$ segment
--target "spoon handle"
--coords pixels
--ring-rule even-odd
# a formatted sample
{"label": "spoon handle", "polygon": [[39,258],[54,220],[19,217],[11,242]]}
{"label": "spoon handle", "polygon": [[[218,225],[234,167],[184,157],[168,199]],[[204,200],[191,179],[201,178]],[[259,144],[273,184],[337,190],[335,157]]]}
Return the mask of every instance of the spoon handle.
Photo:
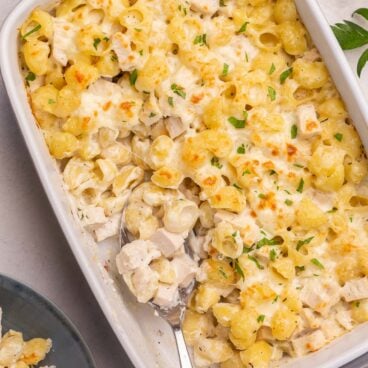
{"label": "spoon handle", "polygon": [[173,327],[173,329],[175,337],[179,355],[181,368],[193,368],[189,354],[187,348],[182,331],[180,327]]}

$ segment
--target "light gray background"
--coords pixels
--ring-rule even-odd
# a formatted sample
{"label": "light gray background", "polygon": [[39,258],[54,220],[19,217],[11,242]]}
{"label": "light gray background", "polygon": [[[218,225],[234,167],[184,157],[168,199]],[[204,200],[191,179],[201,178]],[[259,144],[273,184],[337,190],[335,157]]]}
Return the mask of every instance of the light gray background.
{"label": "light gray background", "polygon": [[[57,304],[71,319],[80,331],[91,350],[98,368],[134,368],[131,364],[109,326],[86,282],[72,254],[57,222],[42,188],[18,128],[7,98],[1,77],[0,80],[0,272],[13,277],[26,283]],[[0,26],[11,9],[19,2],[12,0],[0,0]],[[350,364],[348,368],[368,368],[368,355]],[[0,44],[0,52],[7,52],[2,49]]]}
{"label": "light gray background", "polygon": [[[4,87],[0,77],[0,272],[15,278],[26,283],[57,304],[70,318],[80,331],[92,352],[98,368],[133,368],[102,313],[81,272],[73,256],[57,222],[43,190],[17,126]],[[11,10],[19,1],[12,0],[0,0],[0,25]],[[7,52],[2,49],[0,44],[0,52]]]}

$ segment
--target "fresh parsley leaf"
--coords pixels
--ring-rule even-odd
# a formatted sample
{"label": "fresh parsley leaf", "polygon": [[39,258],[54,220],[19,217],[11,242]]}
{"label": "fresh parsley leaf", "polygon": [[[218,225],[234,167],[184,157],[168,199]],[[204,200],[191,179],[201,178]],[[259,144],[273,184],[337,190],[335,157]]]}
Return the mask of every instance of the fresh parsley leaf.
{"label": "fresh parsley leaf", "polygon": [[257,196],[262,199],[266,199],[267,198],[265,194],[261,193]]}
{"label": "fresh parsley leaf", "polygon": [[340,142],[341,142],[343,138],[343,134],[339,133],[336,133],[334,136],[334,138]]}
{"label": "fresh parsley leaf", "polygon": [[248,62],[249,60],[247,52],[245,52],[245,61]]}
{"label": "fresh parsley leaf", "polygon": [[225,0],[219,0],[219,6],[221,7],[225,7],[226,5]]}
{"label": "fresh parsley leaf", "polygon": [[143,55],[143,50],[140,50],[139,53],[142,57]]}
{"label": "fresh parsley leaf", "polygon": [[238,119],[234,117],[229,117],[228,120],[229,123],[233,125],[236,129],[244,128],[246,124],[246,119]]}
{"label": "fresh parsley leaf", "polygon": [[116,62],[114,61],[118,61],[118,58],[116,54],[114,52],[111,56],[111,61]]}
{"label": "fresh parsley leaf", "polygon": [[351,50],[362,46],[368,43],[368,31],[362,27],[355,23],[350,21],[344,20],[344,23],[336,23],[335,25],[331,26],[332,30],[336,37],[339,43],[343,50]]}
{"label": "fresh parsley leaf", "polygon": [[168,97],[168,101],[169,105],[173,107],[174,106],[173,97],[169,96],[171,97]]}
{"label": "fresh parsley leaf", "polygon": [[300,168],[304,168],[304,166],[300,164],[294,164],[294,166]]}
{"label": "fresh parsley leaf", "polygon": [[219,169],[220,169],[224,166],[221,164],[220,165],[219,158],[215,157],[212,157],[211,161],[211,165],[218,168]]}
{"label": "fresh parsley leaf", "polygon": [[295,266],[297,272],[301,272],[305,270],[305,266]]}
{"label": "fresh parsley leaf", "polygon": [[25,78],[25,79],[27,82],[32,81],[34,81],[36,79],[36,75],[32,72],[30,71]]}
{"label": "fresh parsley leaf", "polygon": [[323,265],[318,259],[314,258],[312,260],[311,258],[311,263],[317,266],[318,268],[323,269],[324,269],[324,266]]}
{"label": "fresh parsley leaf", "polygon": [[273,62],[271,66],[268,74],[271,75],[273,74],[276,69],[275,65],[274,64]]}
{"label": "fresh parsley leaf", "polygon": [[259,323],[263,323],[265,319],[265,315],[259,315],[257,319],[258,324]]}
{"label": "fresh parsley leaf", "polygon": [[240,154],[245,154],[245,147],[243,143],[242,145],[237,148],[237,153]]}
{"label": "fresh parsley leaf", "polygon": [[294,123],[291,128],[291,132],[290,132],[292,140],[293,139],[295,139],[296,138],[298,133],[298,129],[296,125]]}
{"label": "fresh parsley leaf", "polygon": [[54,104],[57,102],[53,99],[49,99],[48,102],[48,104]]}
{"label": "fresh parsley leaf", "polygon": [[245,21],[247,22],[244,22],[240,28],[237,33],[242,33],[246,32],[247,26],[249,23],[250,22]]}
{"label": "fresh parsley leaf", "polygon": [[239,264],[238,260],[235,260],[235,261],[234,267],[236,274],[237,272],[244,281],[245,277],[242,269],[240,265]]}
{"label": "fresh parsley leaf", "polygon": [[363,69],[368,61],[368,49],[363,52],[363,53],[360,57],[357,64],[357,73],[360,78]]}
{"label": "fresh parsley leaf", "polygon": [[276,303],[278,301],[279,297],[279,295],[277,295],[272,302],[272,304]]}
{"label": "fresh parsley leaf", "polygon": [[286,198],[285,203],[287,206],[291,206],[293,203],[293,201],[288,199],[287,200]]}
{"label": "fresh parsley leaf", "polygon": [[245,169],[247,170],[243,171],[242,176],[244,176],[248,174],[252,174],[251,173],[249,169]]}
{"label": "fresh parsley leaf", "polygon": [[304,180],[305,179],[301,178],[298,186],[296,190],[297,192],[302,193],[304,188]]}
{"label": "fresh parsley leaf", "polygon": [[157,114],[153,112],[151,112],[149,116],[149,118],[152,118],[156,116]]}
{"label": "fresh parsley leaf", "polygon": [[41,24],[39,24],[36,26],[24,35],[22,37],[23,40],[27,40],[25,39],[30,36],[32,34],[36,32],[41,29],[42,25],[41,27]]}
{"label": "fresh parsley leaf", "polygon": [[225,63],[224,62],[223,67],[222,76],[224,77],[228,75],[229,69],[229,65]]}
{"label": "fresh parsley leaf", "polygon": [[355,303],[355,307],[358,308],[359,308],[360,304],[360,302],[358,301],[356,302]]}
{"label": "fresh parsley leaf", "polygon": [[224,270],[220,267],[219,272],[226,280],[228,277]]}
{"label": "fresh parsley leaf", "polygon": [[101,42],[101,39],[99,38],[95,38],[93,44],[93,45],[95,49],[96,51],[98,46]]}
{"label": "fresh parsley leaf", "polygon": [[264,265],[263,267],[259,262],[258,259],[253,256],[248,255],[248,259],[255,263],[258,269],[262,269],[260,270],[264,269]]}
{"label": "fresh parsley leaf", "polygon": [[203,35],[197,35],[194,40],[193,42],[195,45],[198,44],[201,46],[205,46],[206,45],[207,47],[207,35],[205,34],[201,34]]}
{"label": "fresh parsley leaf", "polygon": [[276,174],[278,173],[274,170],[270,170],[269,176],[270,175],[271,176]]}
{"label": "fresh parsley leaf", "polygon": [[366,19],[367,21],[368,19],[368,9],[366,8],[360,8],[356,10],[355,10],[352,15],[353,17],[356,14],[360,15]]}
{"label": "fresh parsley leaf", "polygon": [[139,28],[134,28],[136,32],[141,32],[143,30]]}
{"label": "fresh parsley leaf", "polygon": [[268,95],[271,101],[274,101],[276,98],[276,92],[274,88],[270,86],[268,88]]}
{"label": "fresh parsley leaf", "polygon": [[180,86],[174,83],[174,84],[171,85],[171,89],[174,93],[178,95],[184,99],[186,98],[186,93],[183,87]]}
{"label": "fresh parsley leaf", "polygon": [[233,186],[240,191],[242,191],[242,189],[238,184],[234,183]]}
{"label": "fresh parsley leaf", "polygon": [[280,83],[283,84],[284,84],[287,78],[292,74],[293,69],[292,67],[282,72],[280,76]]}
{"label": "fresh parsley leaf", "polygon": [[315,237],[312,237],[308,238],[304,240],[299,240],[296,247],[296,249],[298,252],[301,248],[303,246],[310,243],[314,238]]}
{"label": "fresh parsley leaf", "polygon": [[132,86],[134,86],[138,77],[138,73],[137,69],[134,69],[130,74],[129,79],[131,87]]}
{"label": "fresh parsley leaf", "polygon": [[269,254],[270,260],[273,262],[276,260],[277,254],[275,250],[276,249],[272,249]]}
{"label": "fresh parsley leaf", "polygon": [[264,246],[272,246],[281,244],[281,243],[280,239],[276,237],[271,239],[269,239],[265,237],[266,238],[264,238],[260,240],[256,243],[256,248],[259,249]]}

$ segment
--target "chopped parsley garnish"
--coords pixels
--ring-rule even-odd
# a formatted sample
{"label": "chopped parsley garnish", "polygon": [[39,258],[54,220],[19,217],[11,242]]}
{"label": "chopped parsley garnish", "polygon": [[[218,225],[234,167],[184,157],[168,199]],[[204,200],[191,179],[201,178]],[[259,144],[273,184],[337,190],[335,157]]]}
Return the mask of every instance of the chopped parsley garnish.
{"label": "chopped parsley garnish", "polygon": [[334,136],[334,137],[337,141],[341,142],[343,138],[343,134],[339,133],[336,133]]}
{"label": "chopped parsley garnish", "polygon": [[235,183],[234,182],[233,186],[240,191],[242,191],[242,188],[238,185]]}
{"label": "chopped parsley garnish", "polygon": [[265,319],[265,315],[259,315],[257,319],[258,324],[259,323],[263,323]]}
{"label": "chopped parsley garnish", "polygon": [[137,69],[134,69],[130,74],[129,79],[131,87],[132,86],[134,86],[136,82],[138,76],[138,72]]}
{"label": "chopped parsley garnish", "polygon": [[265,194],[261,193],[257,196],[262,199],[266,199],[267,198]]}
{"label": "chopped parsley garnish", "polygon": [[294,166],[300,168],[304,168],[304,166],[300,164],[294,164]]}
{"label": "chopped parsley garnish", "polygon": [[227,274],[225,272],[221,267],[219,270],[219,272],[226,280],[228,278]]}
{"label": "chopped parsley garnish", "polygon": [[269,176],[270,175],[271,176],[276,174],[278,173],[274,170],[270,170]]}
{"label": "chopped parsley garnish", "polygon": [[311,263],[318,267],[318,268],[323,269],[324,269],[324,266],[323,265],[318,259],[314,258],[312,260],[311,258]]}
{"label": "chopped parsley garnish", "polygon": [[360,307],[360,301],[356,301],[358,302],[355,302],[355,307],[358,308]]}
{"label": "chopped parsley garnish", "polygon": [[116,54],[114,52],[111,56],[111,61],[114,61],[112,62],[117,61],[118,61],[118,58]]}
{"label": "chopped parsley garnish", "polygon": [[291,138],[294,139],[296,138],[298,133],[298,129],[296,125],[294,123],[291,128]]}
{"label": "chopped parsley garnish", "polygon": [[245,52],[245,61],[248,62],[249,60],[247,52]]}
{"label": "chopped parsley garnish", "polygon": [[312,237],[308,238],[304,240],[299,240],[296,247],[296,249],[298,252],[301,248],[303,246],[310,243],[314,238],[315,237]]}
{"label": "chopped parsley garnish", "polygon": [[134,28],[136,32],[141,32],[143,30],[139,28]]}
{"label": "chopped parsley garnish", "polygon": [[245,154],[245,147],[243,143],[242,145],[237,148],[237,153],[240,154]]}
{"label": "chopped parsley garnish", "polygon": [[284,84],[286,80],[291,74],[293,70],[293,68],[290,68],[281,73],[280,78],[280,83],[283,84]]}
{"label": "chopped parsley garnish", "polygon": [[247,22],[244,22],[240,28],[237,33],[242,33],[246,32],[247,26],[249,23],[250,22],[245,21]]}
{"label": "chopped parsley garnish", "polygon": [[333,213],[337,211],[339,209],[336,207],[334,207],[330,210],[326,212],[329,213]]}
{"label": "chopped parsley garnish", "polygon": [[292,206],[293,202],[292,200],[287,199],[286,198],[285,203],[287,206]]}
{"label": "chopped parsley garnish", "polygon": [[41,29],[41,25],[39,24],[36,26],[24,35],[22,37],[23,41],[24,40],[32,34],[36,32]]}
{"label": "chopped parsley garnish", "polygon": [[278,301],[279,297],[279,295],[277,295],[272,302],[272,304],[276,303]]}
{"label": "chopped parsley garnish", "polygon": [[198,44],[201,46],[202,46],[206,45],[207,47],[207,35],[205,34],[200,35],[196,36],[193,42],[195,45]]}
{"label": "chopped parsley garnish", "polygon": [[244,128],[246,124],[247,116],[248,115],[246,111],[244,111],[244,119],[238,119],[234,117],[233,116],[228,118],[228,122],[233,125],[236,129]]}
{"label": "chopped parsley garnish", "polygon": [[169,96],[171,97],[168,97],[168,101],[169,105],[173,107],[174,106],[173,97]]}
{"label": "chopped parsley garnish", "polygon": [[219,169],[220,169],[224,166],[219,162],[219,158],[215,157],[212,157],[211,161],[211,165],[217,167]]}
{"label": "chopped parsley garnish", "polygon": [[93,44],[93,45],[95,49],[96,51],[98,46],[101,42],[101,39],[99,38],[95,38]]}
{"label": "chopped parsley garnish", "polygon": [[157,114],[153,112],[151,112],[149,116],[149,118],[152,118],[156,116]]}
{"label": "chopped parsley garnish", "polygon": [[225,0],[220,0],[219,3],[220,8],[221,7],[225,7],[226,5]]}
{"label": "chopped parsley garnish", "polygon": [[260,270],[264,269],[264,268],[255,257],[248,255],[248,259],[255,263],[258,269],[262,269]]}
{"label": "chopped parsley garnish", "polygon": [[25,79],[27,82],[32,81],[34,81],[36,79],[36,75],[32,72],[30,71],[25,78]]}
{"label": "chopped parsley garnish", "polygon": [[174,83],[174,84],[171,85],[171,90],[176,94],[184,99],[186,98],[186,93],[183,87],[180,86]]}
{"label": "chopped parsley garnish", "polygon": [[229,69],[229,65],[225,63],[223,65],[222,76],[224,77],[228,75]]}
{"label": "chopped parsley garnish", "polygon": [[268,74],[271,75],[273,74],[276,69],[275,65],[274,64],[273,62],[271,66]]}
{"label": "chopped parsley garnish", "polygon": [[297,266],[295,267],[297,272],[301,272],[305,270],[305,266]]}
{"label": "chopped parsley garnish", "polygon": [[49,99],[48,102],[48,104],[54,104],[57,102],[53,99]]}
{"label": "chopped parsley garnish", "polygon": [[256,248],[258,249],[264,246],[270,245],[271,246],[277,245],[281,244],[280,238],[274,238],[272,239],[264,238],[260,240],[256,243]]}
{"label": "chopped parsley garnish", "polygon": [[238,260],[235,260],[234,266],[235,272],[239,274],[242,279],[244,280],[245,278],[243,271],[240,265],[239,264]]}
{"label": "chopped parsley garnish", "polygon": [[296,190],[297,192],[302,193],[304,188],[304,180],[305,179],[301,178],[298,186]]}
{"label": "chopped parsley garnish", "polygon": [[245,169],[247,170],[243,171],[242,176],[244,176],[248,174],[252,174],[251,173],[249,169]]}
{"label": "chopped parsley garnish", "polygon": [[272,249],[269,254],[270,260],[274,262],[276,260],[277,254],[275,250],[276,249]]}
{"label": "chopped parsley garnish", "polygon": [[274,88],[270,86],[268,88],[268,95],[271,101],[274,101],[276,98],[276,92]]}

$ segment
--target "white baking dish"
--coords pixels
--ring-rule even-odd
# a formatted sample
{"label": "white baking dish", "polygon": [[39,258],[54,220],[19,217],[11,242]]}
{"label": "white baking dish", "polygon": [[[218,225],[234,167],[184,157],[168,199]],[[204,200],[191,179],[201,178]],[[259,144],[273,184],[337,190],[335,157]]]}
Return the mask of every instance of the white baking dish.
{"label": "white baking dish", "polygon": [[[114,252],[116,241],[107,242],[97,247],[92,238],[81,229],[73,217],[70,204],[54,162],[49,155],[42,136],[38,130],[28,104],[23,82],[19,72],[18,55],[18,28],[35,6],[47,7],[49,0],[27,0],[20,3],[8,18],[3,27],[0,37],[0,65],[6,88],[20,128],[40,178],[56,215],[73,252],[100,305],[122,345],[136,367],[143,368],[170,368],[179,367],[174,341],[170,330],[166,324],[154,315],[150,307],[138,305],[128,291],[122,286],[122,282],[114,279],[113,267],[104,267],[106,261]],[[314,0],[297,0],[300,13],[315,42],[322,54],[355,122],[366,148],[368,148],[368,107],[359,88],[357,81],[320,10]],[[322,368],[335,368],[348,362],[368,351],[368,325],[363,325],[333,343],[321,351],[290,363],[288,367],[308,368],[312,366]]]}

